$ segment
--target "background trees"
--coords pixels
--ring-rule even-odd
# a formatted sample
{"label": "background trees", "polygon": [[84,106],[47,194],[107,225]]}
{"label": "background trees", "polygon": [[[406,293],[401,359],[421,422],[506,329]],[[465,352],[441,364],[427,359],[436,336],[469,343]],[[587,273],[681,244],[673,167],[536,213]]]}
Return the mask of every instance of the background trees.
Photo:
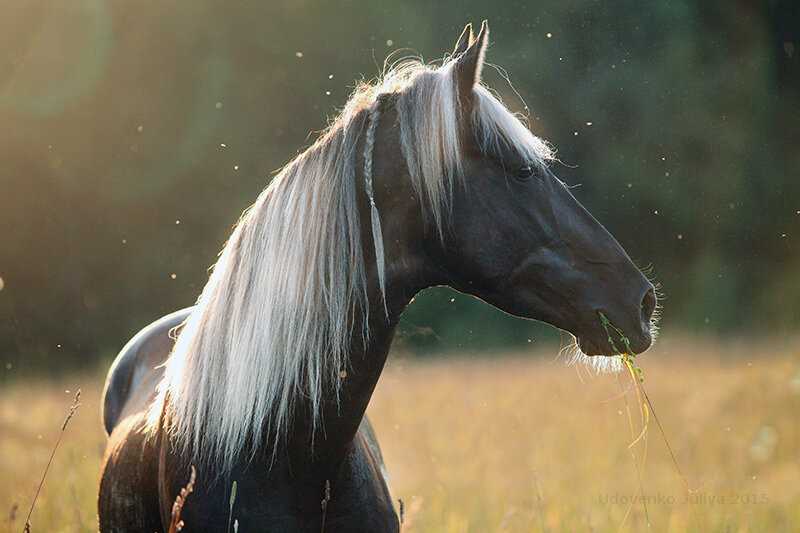
{"label": "background trees", "polygon": [[[489,18],[493,29],[489,60],[505,67],[524,104],[498,73],[487,72],[487,80],[513,109],[530,115],[531,127],[560,150],[556,172],[570,184],[581,184],[574,193],[618,238],[641,266],[651,265],[667,296],[664,327],[727,334],[792,332],[800,322],[800,150],[799,11],[792,1],[600,2],[590,0],[489,3],[481,2],[256,2],[231,5],[205,1],[178,3],[108,3],[90,0],[60,4],[38,1],[6,5],[0,24],[0,272],[0,364],[13,369],[53,368],[113,354],[134,331],[158,315],[193,302],[232,224],[280,166],[295,155],[343,104],[357,76],[373,77],[388,53],[403,49],[435,60],[448,50],[465,22]],[[438,289],[420,296],[404,318],[400,340],[425,352],[518,345],[554,336],[539,326],[511,319],[465,296]]]}

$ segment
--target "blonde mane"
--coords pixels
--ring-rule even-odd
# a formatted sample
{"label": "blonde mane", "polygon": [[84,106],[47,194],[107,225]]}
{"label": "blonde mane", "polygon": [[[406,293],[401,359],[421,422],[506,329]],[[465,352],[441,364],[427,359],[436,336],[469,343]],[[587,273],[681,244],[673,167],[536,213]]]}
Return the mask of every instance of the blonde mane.
{"label": "blonde mane", "polygon": [[[323,397],[339,397],[341,371],[348,368],[351,343],[367,339],[369,306],[357,195],[365,194],[357,149],[371,116],[378,121],[376,100],[382,95],[393,94],[399,122],[401,146],[413,185],[423,202],[424,215],[432,218],[441,233],[450,205],[451,192],[460,176],[459,104],[454,77],[454,59],[448,59],[438,68],[408,59],[388,69],[377,82],[359,85],[340,115],[312,146],[288,164],[244,213],[222,251],[192,313],[182,325],[149,414],[151,428],[157,427],[162,417],[176,444],[198,464],[209,463],[228,470],[242,454],[253,454],[257,435],[274,436],[273,455],[291,426],[298,398],[308,400],[315,431],[319,426]],[[518,151],[526,160],[543,162],[551,156],[548,146],[539,139],[486,88],[479,84],[475,86],[472,120],[481,148],[488,152],[504,145]]]}

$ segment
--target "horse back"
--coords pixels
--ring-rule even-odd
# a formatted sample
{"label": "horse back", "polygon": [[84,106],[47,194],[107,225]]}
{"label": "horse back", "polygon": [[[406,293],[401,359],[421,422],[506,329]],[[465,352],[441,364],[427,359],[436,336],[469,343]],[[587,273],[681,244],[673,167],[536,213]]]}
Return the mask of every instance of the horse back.
{"label": "horse back", "polygon": [[170,334],[170,330],[182,324],[193,308],[186,308],[167,315],[140,330],[123,348],[112,363],[107,376],[102,399],[102,417],[106,432],[109,436],[123,417],[145,410],[152,400],[164,371],[159,367],[166,359],[172,348],[174,341]]}

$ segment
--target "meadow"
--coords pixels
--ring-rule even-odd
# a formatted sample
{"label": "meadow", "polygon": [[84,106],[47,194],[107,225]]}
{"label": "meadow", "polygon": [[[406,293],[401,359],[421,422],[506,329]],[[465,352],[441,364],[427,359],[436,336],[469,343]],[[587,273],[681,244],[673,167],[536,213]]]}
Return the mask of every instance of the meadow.
{"label": "meadow", "polygon": [[[645,374],[645,383],[690,489],[688,493],[652,420],[648,434],[648,453],[639,477],[628,446],[632,440],[627,418],[626,400],[637,422],[636,401],[625,376],[595,375],[580,367],[566,367],[553,346],[486,358],[465,354],[425,361],[393,353],[368,411],[381,441],[395,499],[403,500],[404,532],[700,531],[705,532],[795,531],[800,524],[800,341],[723,342],[666,338],[639,360]],[[32,517],[32,532],[95,531],[95,505],[99,464],[104,445],[98,406],[104,369],[51,380],[24,379],[2,385],[0,398],[0,531],[21,531],[33,495],[76,388],[82,388],[82,405],[67,429]],[[642,456],[643,442],[633,448]]]}

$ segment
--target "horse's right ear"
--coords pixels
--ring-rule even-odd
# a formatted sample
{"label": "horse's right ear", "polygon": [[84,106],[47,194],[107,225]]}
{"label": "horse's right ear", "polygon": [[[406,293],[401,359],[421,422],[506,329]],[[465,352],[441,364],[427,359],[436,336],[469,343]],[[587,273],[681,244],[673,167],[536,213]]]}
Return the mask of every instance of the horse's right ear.
{"label": "horse's right ear", "polygon": [[[471,102],[473,88],[480,80],[488,38],[489,30],[487,21],[483,20],[480,31],[474,39],[470,38],[470,44],[466,49],[455,58],[454,72],[460,103],[467,104]],[[456,52],[464,40],[465,34],[471,33],[471,27],[469,24],[464,31],[456,46]]]}

